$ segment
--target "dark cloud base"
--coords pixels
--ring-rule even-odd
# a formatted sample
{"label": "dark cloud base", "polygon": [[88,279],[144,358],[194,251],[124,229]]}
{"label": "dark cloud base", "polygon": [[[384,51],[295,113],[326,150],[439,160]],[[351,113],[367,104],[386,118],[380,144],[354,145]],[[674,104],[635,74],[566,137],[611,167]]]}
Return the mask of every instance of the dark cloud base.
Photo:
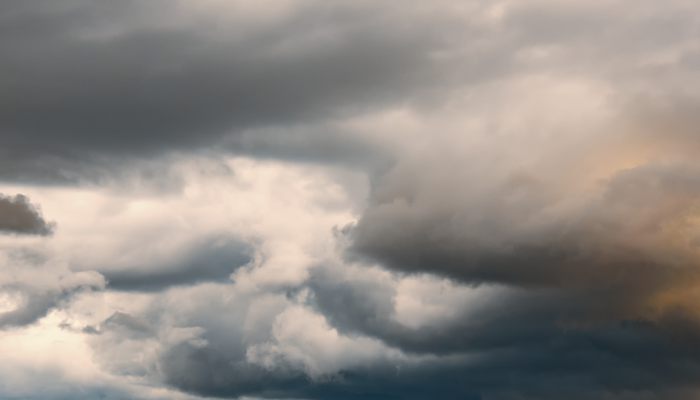
{"label": "dark cloud base", "polygon": [[175,260],[168,262],[155,263],[125,267],[116,270],[102,271],[110,289],[124,291],[143,291],[147,292],[160,291],[174,286],[191,285],[207,282],[230,282],[230,276],[237,269],[249,263],[253,258],[253,248],[248,244],[236,239],[215,236],[200,239]]}
{"label": "dark cloud base", "polygon": [[269,398],[301,398],[318,399],[331,398],[422,399],[428,397],[442,399],[555,399],[568,398],[585,400],[643,398],[668,400],[675,399],[695,399],[696,380],[700,359],[694,348],[694,340],[685,340],[667,332],[670,325],[687,323],[683,319],[663,325],[631,321],[593,329],[552,331],[533,341],[513,341],[501,348],[473,352],[467,361],[444,361],[424,362],[418,365],[382,364],[345,370],[326,378],[311,380],[300,371],[272,370],[249,364],[211,347],[202,348],[182,345],[170,350],[163,360],[167,382],[178,389],[198,395],[232,398],[245,395]]}
{"label": "dark cloud base", "polygon": [[[2,104],[0,111],[0,180],[44,182],[73,181],[94,175],[96,169],[104,174],[125,161],[226,146],[226,152],[272,153],[280,157],[327,160],[330,155],[358,151],[347,139],[327,140],[332,131],[306,138],[282,128],[297,125],[309,131],[338,115],[348,115],[409,95],[413,85],[424,86],[423,79],[432,67],[426,52],[433,39],[426,30],[395,27],[398,32],[386,35],[384,15],[346,5],[339,5],[349,13],[359,13],[350,20],[323,7],[301,7],[269,30],[250,28],[242,33],[235,30],[237,21],[232,21],[231,32],[217,30],[201,23],[167,24],[175,11],[168,1],[156,1],[147,5],[139,2],[77,1],[38,1],[31,4],[5,4],[2,11],[0,53],[3,60]],[[309,29],[324,29],[334,33],[325,40],[303,40]],[[261,139],[241,138],[244,132],[263,127],[274,128]],[[286,50],[288,38],[301,38],[297,46]]]}

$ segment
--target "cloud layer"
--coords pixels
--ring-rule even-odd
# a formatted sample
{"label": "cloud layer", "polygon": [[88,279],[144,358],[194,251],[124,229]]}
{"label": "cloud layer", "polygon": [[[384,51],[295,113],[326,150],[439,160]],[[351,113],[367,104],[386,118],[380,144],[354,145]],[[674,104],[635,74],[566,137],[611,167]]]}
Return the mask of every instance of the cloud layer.
{"label": "cloud layer", "polygon": [[548,400],[697,399],[698,395],[700,321],[699,226],[700,170],[697,165],[698,10],[693,1],[464,1],[402,2],[286,0],[268,4],[246,0],[121,1],[45,0],[0,5],[0,192],[0,211],[0,353],[12,354],[0,372],[0,397],[181,399],[232,398]]}

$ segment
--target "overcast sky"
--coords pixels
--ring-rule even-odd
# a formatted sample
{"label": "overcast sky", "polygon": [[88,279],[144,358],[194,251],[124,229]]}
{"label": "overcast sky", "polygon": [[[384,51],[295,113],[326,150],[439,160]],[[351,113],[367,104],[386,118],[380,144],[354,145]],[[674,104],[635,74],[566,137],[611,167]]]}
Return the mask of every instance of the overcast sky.
{"label": "overcast sky", "polygon": [[694,400],[700,398],[700,7],[694,0],[494,0],[466,1],[273,0],[31,0],[0,3],[0,399],[236,399]]}

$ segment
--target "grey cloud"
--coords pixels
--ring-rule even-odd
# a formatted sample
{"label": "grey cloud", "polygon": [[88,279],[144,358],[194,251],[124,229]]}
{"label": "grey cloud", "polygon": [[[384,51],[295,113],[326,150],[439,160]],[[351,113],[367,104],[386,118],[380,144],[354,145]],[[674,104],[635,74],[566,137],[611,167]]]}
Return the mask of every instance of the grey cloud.
{"label": "grey cloud", "polygon": [[[504,157],[501,165],[489,165],[475,152],[466,149],[457,160],[436,145],[413,160],[403,160],[376,181],[370,202],[357,224],[344,230],[350,243],[347,256],[349,261],[378,264],[404,275],[433,274],[478,287],[503,286],[518,294],[493,299],[477,311],[459,312],[449,322],[412,328],[396,321],[393,285],[321,272],[311,278],[315,306],[341,331],[369,335],[409,352],[436,354],[463,354],[476,357],[463,373],[476,380],[470,386],[485,398],[644,398],[693,398],[698,387],[694,376],[700,360],[689,344],[699,337],[695,289],[698,285],[696,212],[700,187],[699,172],[692,160],[696,139],[687,133],[695,117],[674,106],[675,113],[658,107],[641,119],[655,124],[624,125],[626,130],[610,133],[612,140],[590,133],[591,140],[600,142],[573,150],[569,161],[549,153],[555,145],[534,152],[547,162],[519,165],[520,159]],[[609,170],[608,175],[591,181],[582,165]],[[619,166],[614,159],[632,158],[631,166]],[[499,152],[508,145],[496,143],[486,151]],[[506,375],[508,383],[496,381]],[[600,155],[613,152],[612,159]],[[533,137],[532,146],[541,144]],[[588,163],[588,157],[601,161]]]}
{"label": "grey cloud", "polygon": [[[580,323],[588,314],[592,293],[569,294],[564,291],[515,291],[512,295],[498,296],[472,310],[440,324],[416,328],[403,326],[394,320],[393,290],[390,282],[348,275],[337,268],[316,270],[311,280],[312,302],[340,332],[353,337],[371,336],[411,353],[420,353],[431,357],[415,361],[378,359],[374,361],[344,368],[327,376],[312,377],[299,365],[282,361],[263,366],[251,360],[247,353],[253,344],[267,341],[266,335],[250,332],[250,321],[264,319],[262,330],[269,333],[273,328],[275,316],[289,304],[280,293],[271,313],[263,318],[256,295],[233,291],[226,297],[221,295],[227,288],[212,286],[181,288],[156,302],[159,311],[151,310],[139,316],[117,313],[102,323],[95,349],[105,359],[121,373],[161,379],[168,385],[194,395],[233,398],[244,396],[267,398],[385,398],[420,399],[429,395],[435,398],[514,399],[604,398],[618,400],[631,398],[670,399],[692,399],[696,392],[695,379],[700,357],[693,345],[698,326],[692,317],[682,312],[668,313],[656,321],[616,320]],[[162,335],[190,326],[199,333],[189,339],[173,342]],[[186,311],[176,308],[182,298],[187,298]],[[143,353],[157,359],[144,363]],[[175,328],[164,321],[178,321]],[[149,366],[148,362],[155,362],[159,367]]]}
{"label": "grey cloud", "polygon": [[[645,1],[637,7],[627,7],[626,18],[615,18],[621,6],[617,3],[563,6],[549,2],[531,2],[504,7],[502,17],[492,17],[496,4],[468,4],[466,16],[449,2],[432,5],[355,2],[302,2],[272,23],[247,24],[244,10],[219,19],[208,16],[197,19],[167,1],[110,3],[72,0],[59,2],[38,1],[27,4],[3,4],[1,49],[4,105],[0,109],[0,167],[2,179],[50,183],[98,179],[94,175],[109,174],[129,161],[178,152],[190,154],[204,149],[306,161],[347,162],[357,167],[385,162],[391,151],[377,151],[377,146],[329,122],[393,107],[409,107],[427,111],[481,85],[530,74],[557,72],[614,82],[623,95],[656,91],[644,82],[670,79],[670,73],[692,75],[692,55],[685,51],[669,70],[659,71],[652,62],[660,52],[692,36],[696,20],[685,4],[675,3],[659,13],[655,2]],[[521,58],[523,52],[540,50],[551,45],[555,50],[538,62]]]}
{"label": "grey cloud", "polygon": [[16,287],[9,290],[5,288],[4,292],[9,292],[18,295],[20,299],[19,303],[14,310],[4,312],[0,314],[0,327],[4,328],[11,327],[15,327],[27,325],[35,322],[39,319],[44,316],[60,302],[63,296],[52,293],[46,293],[38,292],[25,288]]}
{"label": "grey cloud", "polygon": [[[484,292],[479,295],[481,303],[476,305],[456,303],[452,306],[455,315],[447,320],[435,321],[414,327],[404,325],[396,317],[396,282],[388,281],[382,282],[373,277],[349,276],[331,268],[320,268],[314,272],[309,282],[313,295],[310,303],[327,317],[331,324],[345,333],[367,335],[380,339],[388,345],[411,353],[440,355],[461,354],[478,354],[538,345],[546,345],[553,338],[570,330],[573,334],[579,326],[600,324],[605,309],[603,304],[594,305],[589,299],[591,292],[576,292],[553,289],[529,290],[500,288],[492,294]],[[603,296],[610,294],[602,290],[596,295]],[[611,321],[609,313],[604,320]]]}
{"label": "grey cloud", "polygon": [[45,316],[52,310],[63,307],[73,298],[83,292],[102,289],[104,285],[104,281],[100,275],[92,272],[86,272],[67,277],[56,277],[57,282],[50,285],[20,282],[0,285],[0,292],[10,295],[16,301],[11,310],[0,313],[0,329],[21,327],[32,324]]}
{"label": "grey cloud", "polygon": [[[82,166],[118,159],[212,146],[229,133],[256,126],[275,126],[326,119],[333,115],[349,113],[410,94],[410,90],[432,69],[427,53],[432,37],[421,25],[407,30],[387,10],[380,12],[348,5],[328,8],[312,2],[265,29],[244,28],[236,18],[220,30],[188,20],[183,23],[170,2],[126,2],[122,3],[70,1],[59,4],[42,1],[26,5],[4,4],[0,50],[3,60],[3,105],[0,109],[3,177],[10,180],[41,174],[48,180],[69,179]],[[286,139],[280,139],[278,147],[284,149]],[[32,161],[39,156],[43,160],[40,166]]]}
{"label": "grey cloud", "polygon": [[45,221],[39,209],[30,202],[29,198],[21,194],[13,196],[7,196],[0,193],[0,232],[31,235],[40,235],[44,236],[49,235],[53,232],[54,224],[49,222]]}
{"label": "grey cloud", "polygon": [[160,351],[161,345],[158,341],[158,327],[149,319],[123,312],[117,311],[96,326],[90,325],[83,327],[82,333],[86,334],[88,342],[95,348],[95,360],[101,365],[104,370],[120,375],[127,376],[144,377],[155,373],[155,367],[152,361],[154,355]]}
{"label": "grey cloud", "polygon": [[[358,222],[346,230],[348,264],[373,264],[393,271],[392,279],[350,276],[341,264],[315,270],[287,296],[249,280],[245,286],[227,282],[232,271],[251,260],[249,250],[236,242],[220,247],[200,243],[171,258],[153,259],[103,271],[111,288],[152,299],[154,305],[140,316],[119,312],[86,332],[105,370],[202,396],[292,398],[458,398],[480,400],[543,399],[694,399],[698,393],[700,320],[697,313],[697,210],[700,185],[697,152],[696,6],[692,2],[616,1],[565,6],[551,1],[464,3],[464,8],[440,2],[426,8],[394,2],[303,3],[271,24],[244,25],[244,16],[204,21],[179,14],[169,1],[121,2],[70,0],[5,3],[0,22],[0,101],[0,178],[13,181],[70,181],[155,159],[166,154],[193,156],[244,153],[254,157],[341,163],[369,172],[373,191]],[[319,378],[283,354],[266,365],[254,362],[249,350],[276,341],[283,310],[296,306],[313,307],[343,338],[377,340],[400,356],[347,365]],[[504,287],[504,292],[479,304],[456,304],[450,318],[410,327],[398,320],[396,278],[434,274],[468,287]],[[0,318],[6,326],[32,323],[79,290],[80,284],[67,284],[66,290],[44,283],[22,282],[23,304]],[[381,115],[394,107],[406,112],[377,129],[353,126],[353,117]],[[319,354],[300,351],[312,362]]]}
{"label": "grey cloud", "polygon": [[4,245],[0,250],[0,267],[3,272],[0,276],[0,294],[3,298],[3,309],[0,313],[0,329],[13,328],[18,328],[33,324],[54,310],[67,308],[73,299],[84,293],[103,289],[105,285],[104,277],[95,271],[87,271],[77,272],[69,270],[66,265],[54,259],[52,253],[45,248],[38,246],[29,247],[12,245]]}
{"label": "grey cloud", "polygon": [[116,312],[103,322],[101,329],[106,330],[120,330],[124,333],[137,337],[148,337],[154,335],[153,328],[148,323],[137,318],[129,314],[121,312]]}
{"label": "grey cloud", "polygon": [[[155,381],[195,395],[219,397],[235,397],[245,395],[267,394],[272,397],[283,397],[290,387],[302,386],[307,380],[302,371],[287,369],[271,370],[247,361],[246,356],[247,345],[268,339],[274,317],[282,310],[285,301],[282,295],[266,295],[267,299],[252,297],[248,294],[229,291],[232,286],[206,283],[196,286],[182,287],[163,293],[153,307],[138,315],[117,312],[96,327],[97,334],[90,335],[91,344],[98,359],[106,369],[121,375],[131,375]],[[252,307],[252,302],[262,300],[262,306],[270,307],[270,316],[255,314],[263,312],[264,308]],[[259,318],[262,326],[256,328],[253,322]]]}
{"label": "grey cloud", "polygon": [[[484,203],[469,192],[454,192],[460,201],[429,203],[418,193],[408,192],[398,196],[412,196],[413,202],[379,202],[368,209],[356,227],[348,231],[351,238],[350,259],[372,260],[401,273],[427,273],[445,276],[470,285],[504,285],[522,293],[516,297],[496,299],[478,318],[456,317],[451,324],[414,330],[403,327],[392,320],[393,307],[391,289],[363,287],[377,284],[359,281],[348,286],[323,274],[314,279],[317,305],[341,328],[362,331],[410,351],[472,351],[485,348],[514,345],[531,339],[556,338],[568,335],[558,325],[578,327],[630,320],[648,321],[661,331],[668,330],[663,315],[685,312],[689,321],[694,323],[693,290],[699,278],[695,265],[697,235],[688,222],[696,208],[700,184],[695,166],[683,163],[642,166],[621,172],[601,183],[595,195],[577,198],[574,207],[563,206],[570,198],[551,197],[546,186],[536,182],[513,190],[524,183],[507,180],[493,192],[487,192]],[[372,321],[359,319],[355,313],[372,316]],[[472,320],[482,321],[476,326],[470,326]],[[693,337],[695,330],[685,332]]]}
{"label": "grey cloud", "polygon": [[300,371],[272,371],[264,367],[249,363],[242,357],[237,357],[229,352],[221,352],[215,347],[193,346],[187,343],[174,346],[165,353],[162,360],[166,383],[185,391],[205,396],[226,397],[234,398],[244,395],[250,395],[273,398],[283,398],[308,385],[308,378]]}
{"label": "grey cloud", "polygon": [[[681,311],[670,311],[656,320],[598,319],[607,305],[599,303],[597,312],[591,310],[595,295],[607,302],[609,294],[593,291],[578,293],[556,290],[516,290],[502,294],[466,311],[459,310],[466,305],[455,304],[457,315],[447,321],[415,327],[404,326],[395,319],[394,293],[389,282],[377,284],[375,279],[358,276],[353,277],[328,269],[320,269],[312,279],[313,302],[337,328],[346,333],[370,335],[409,352],[464,356],[463,360],[452,364],[447,356],[431,365],[428,361],[414,366],[400,366],[406,375],[385,376],[372,374],[363,384],[377,384],[377,391],[400,398],[419,398],[420,390],[436,390],[439,398],[469,394],[478,398],[507,399],[511,398],[540,399],[574,398],[579,399],[605,398],[620,399],[647,396],[654,399],[691,398],[697,389],[694,376],[700,366],[700,356],[692,346],[700,326],[694,316]],[[417,384],[416,392],[404,392],[399,386]]]}
{"label": "grey cloud", "polygon": [[529,399],[558,399],[564,397],[576,399],[608,398],[621,399],[645,396],[656,399],[693,398],[694,375],[698,365],[697,354],[685,353],[693,346],[688,343],[677,345],[674,337],[663,336],[655,327],[631,323],[586,333],[577,332],[543,337],[542,341],[531,343],[514,342],[511,348],[482,353],[476,361],[428,361],[416,364],[391,364],[381,363],[346,369],[334,375],[331,379],[311,380],[300,371],[262,369],[221,351],[214,346],[179,345],[170,350],[164,360],[168,382],[178,388],[195,394],[232,398],[247,395],[270,398],[384,398],[419,399],[428,396],[441,399],[461,398],[488,399],[522,398]]}
{"label": "grey cloud", "polygon": [[[696,391],[695,378],[700,359],[693,342],[699,327],[693,317],[682,312],[668,312],[657,320],[617,320],[595,321],[591,319],[590,299],[599,293],[570,293],[554,290],[536,292],[525,290],[500,295],[446,321],[417,328],[404,326],[395,320],[394,290],[390,282],[346,274],[341,268],[315,270],[309,284],[312,294],[310,301],[342,333],[352,338],[372,336],[409,354],[419,353],[429,357],[415,360],[389,360],[379,357],[373,361],[350,366],[325,376],[313,377],[301,366],[281,359],[268,366],[252,361],[248,352],[254,344],[269,340],[277,316],[293,301],[282,295],[261,294],[269,299],[262,302],[258,294],[229,290],[229,286],[206,285],[177,289],[155,303],[155,307],[138,316],[117,313],[100,325],[100,335],[91,335],[96,351],[113,372],[160,380],[167,385],[194,395],[230,398],[249,396],[268,398],[385,398],[420,399],[429,395],[435,398],[514,399],[604,398],[618,400],[631,398],[670,399],[692,399]],[[178,329],[193,329],[194,337],[174,342],[167,339]],[[269,312],[262,312],[260,305],[274,299]],[[251,331],[251,320],[263,324]],[[311,337],[313,327],[307,326]]]}
{"label": "grey cloud", "polygon": [[320,162],[324,164],[346,166],[355,169],[359,166],[368,172],[385,168],[394,156],[391,149],[383,148],[365,139],[355,137],[352,131],[337,126],[332,123],[320,123],[318,124],[305,124],[287,125],[283,127],[252,129],[243,130],[238,135],[227,137],[222,144],[225,148],[237,153],[242,153],[260,159],[282,159],[300,163]]}
{"label": "grey cloud", "polygon": [[[369,208],[356,226],[348,231],[352,239],[351,253],[369,257],[397,270],[413,272],[436,272],[467,282],[497,282],[524,286],[587,287],[594,285],[624,285],[628,290],[649,285],[663,288],[672,279],[694,279],[696,275],[692,267],[693,235],[679,226],[694,208],[700,187],[695,168],[687,164],[645,166],[621,172],[604,184],[598,194],[587,199],[587,203],[559,214],[557,210],[564,210],[569,198],[547,197],[548,188],[537,182],[505,180],[492,193],[484,194],[443,193],[445,197],[465,195],[460,203],[431,205],[418,198],[413,202],[398,201],[376,204]],[[679,234],[690,234],[689,242],[669,242],[672,228],[682,229]],[[398,196],[414,196],[409,192]]]}
{"label": "grey cloud", "polygon": [[106,269],[102,271],[111,289],[129,291],[157,291],[180,285],[191,285],[206,282],[225,282],[230,281],[230,276],[236,269],[249,263],[253,256],[253,250],[250,245],[235,239],[215,236],[197,240],[187,248],[182,249],[182,254],[164,260],[135,265]]}
{"label": "grey cloud", "polygon": [[225,355],[210,347],[194,347],[185,345],[174,348],[166,355],[169,383],[188,392],[208,396],[227,398],[236,398],[245,395],[263,398],[299,398],[314,399],[335,398],[340,399],[379,398],[420,399],[428,395],[440,399],[454,398],[479,399],[479,392],[468,387],[466,382],[456,379],[457,368],[443,368],[433,365],[424,369],[418,368],[383,364],[344,370],[327,380],[312,380],[300,370],[272,370],[249,364],[244,361],[227,359]]}

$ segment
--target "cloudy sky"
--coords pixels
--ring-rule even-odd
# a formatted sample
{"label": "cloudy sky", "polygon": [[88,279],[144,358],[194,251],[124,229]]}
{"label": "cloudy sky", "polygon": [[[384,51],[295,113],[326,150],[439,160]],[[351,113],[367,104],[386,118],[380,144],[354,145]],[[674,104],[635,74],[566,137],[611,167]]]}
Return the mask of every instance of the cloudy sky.
{"label": "cloudy sky", "polygon": [[700,108],[700,9],[694,0],[435,0],[431,1],[307,0],[32,0],[0,3],[0,399],[208,399],[690,400],[700,398]]}

